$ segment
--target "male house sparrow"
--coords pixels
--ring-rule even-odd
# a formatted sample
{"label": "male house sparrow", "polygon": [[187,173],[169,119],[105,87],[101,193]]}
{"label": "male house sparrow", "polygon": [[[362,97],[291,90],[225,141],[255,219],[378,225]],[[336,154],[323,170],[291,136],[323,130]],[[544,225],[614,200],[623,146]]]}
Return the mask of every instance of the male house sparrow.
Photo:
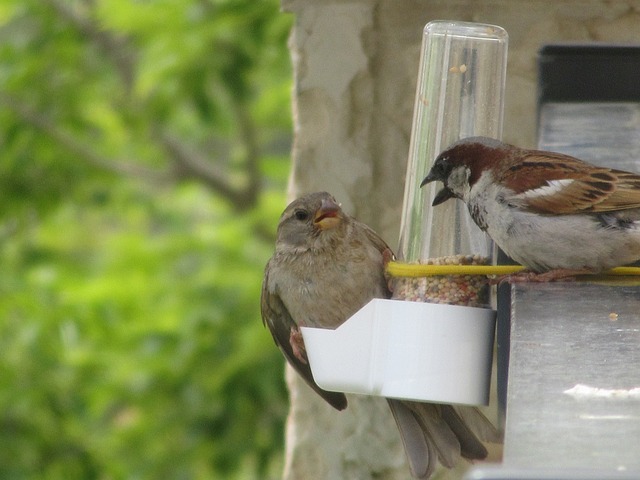
{"label": "male house sparrow", "polygon": [[522,149],[487,137],[472,137],[457,141],[440,154],[421,185],[436,181],[444,182],[444,187],[435,196],[433,207],[451,198],[464,200],[475,223],[491,237],[506,254],[533,272],[511,279],[545,281],[586,273],[593,273],[637,261],[640,257],[640,175],[628,172],[595,166],[568,155],[544,151]]}
{"label": "male house sparrow", "polygon": [[[276,250],[266,267],[262,290],[261,309],[264,324],[269,328],[276,343],[288,361],[312,388],[338,411],[347,407],[345,394],[325,391],[315,384],[309,367],[299,325],[335,329],[373,298],[390,298],[390,293],[384,271],[385,264],[394,257],[391,249],[372,229],[343,212],[332,196],[324,191],[304,196],[292,202],[283,212],[277,230]],[[470,459],[484,459],[488,453],[478,437],[496,442],[498,435],[490,422],[475,408],[433,404],[387,399],[399,429],[413,476],[419,478],[428,478],[435,469],[437,457],[443,465],[452,468],[461,456]]]}

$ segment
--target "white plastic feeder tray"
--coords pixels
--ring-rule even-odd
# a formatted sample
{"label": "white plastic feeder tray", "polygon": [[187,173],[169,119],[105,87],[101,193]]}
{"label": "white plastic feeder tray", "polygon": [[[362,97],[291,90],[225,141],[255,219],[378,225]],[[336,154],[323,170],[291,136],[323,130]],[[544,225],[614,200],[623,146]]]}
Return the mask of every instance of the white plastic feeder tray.
{"label": "white plastic feeder tray", "polygon": [[488,404],[495,322],[495,311],[489,309],[394,300],[374,299],[335,330],[301,327],[307,354],[314,379],[321,388],[327,390],[433,402],[477,405]]}

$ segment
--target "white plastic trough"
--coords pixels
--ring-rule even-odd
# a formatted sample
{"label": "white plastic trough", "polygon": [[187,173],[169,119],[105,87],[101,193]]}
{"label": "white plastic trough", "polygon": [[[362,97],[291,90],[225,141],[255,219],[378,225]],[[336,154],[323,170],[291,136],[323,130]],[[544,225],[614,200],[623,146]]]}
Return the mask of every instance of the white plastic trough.
{"label": "white plastic trough", "polygon": [[381,299],[373,299],[336,330],[302,327],[301,330],[314,379],[321,388],[328,390],[431,402],[477,405],[488,405],[495,322],[495,311],[488,309]]}

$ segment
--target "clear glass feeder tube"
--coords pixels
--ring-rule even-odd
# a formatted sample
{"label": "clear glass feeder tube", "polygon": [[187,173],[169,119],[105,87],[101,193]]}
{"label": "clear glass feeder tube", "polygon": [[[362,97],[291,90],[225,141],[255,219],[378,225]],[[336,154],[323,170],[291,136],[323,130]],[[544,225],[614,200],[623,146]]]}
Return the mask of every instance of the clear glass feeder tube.
{"label": "clear glass feeder tube", "polygon": [[[507,32],[499,26],[466,22],[435,21],[427,24],[424,29],[407,170],[398,258],[406,263],[447,263],[480,264],[491,263],[493,243],[473,222],[463,202],[451,200],[436,207],[431,206],[435,195],[443,186],[437,182],[419,187],[438,154],[455,141],[472,136],[486,136],[501,139],[508,42]],[[478,306],[486,306],[483,298],[476,300],[444,298],[444,294],[415,298],[396,290],[396,298]],[[445,284],[453,279],[432,279]]]}

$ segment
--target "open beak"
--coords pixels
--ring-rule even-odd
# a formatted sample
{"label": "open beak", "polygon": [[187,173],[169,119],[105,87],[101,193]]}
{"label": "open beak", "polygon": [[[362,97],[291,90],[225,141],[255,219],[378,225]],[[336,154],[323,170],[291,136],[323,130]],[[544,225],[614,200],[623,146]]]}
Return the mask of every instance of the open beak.
{"label": "open beak", "polygon": [[330,229],[336,227],[341,221],[341,215],[340,217],[341,210],[339,205],[333,201],[328,199],[323,199],[321,206],[316,212],[314,219],[314,224],[322,230]]}
{"label": "open beak", "polygon": [[[432,203],[432,206],[436,206],[450,199],[456,197],[451,190],[445,186],[436,195]],[[423,180],[420,185],[421,188],[425,185],[434,181],[440,181],[441,179],[436,176],[432,169],[428,174]]]}
{"label": "open beak", "polygon": [[452,191],[446,187],[445,187],[439,191],[436,195],[432,203],[432,206],[436,206],[450,199],[455,197]]}

